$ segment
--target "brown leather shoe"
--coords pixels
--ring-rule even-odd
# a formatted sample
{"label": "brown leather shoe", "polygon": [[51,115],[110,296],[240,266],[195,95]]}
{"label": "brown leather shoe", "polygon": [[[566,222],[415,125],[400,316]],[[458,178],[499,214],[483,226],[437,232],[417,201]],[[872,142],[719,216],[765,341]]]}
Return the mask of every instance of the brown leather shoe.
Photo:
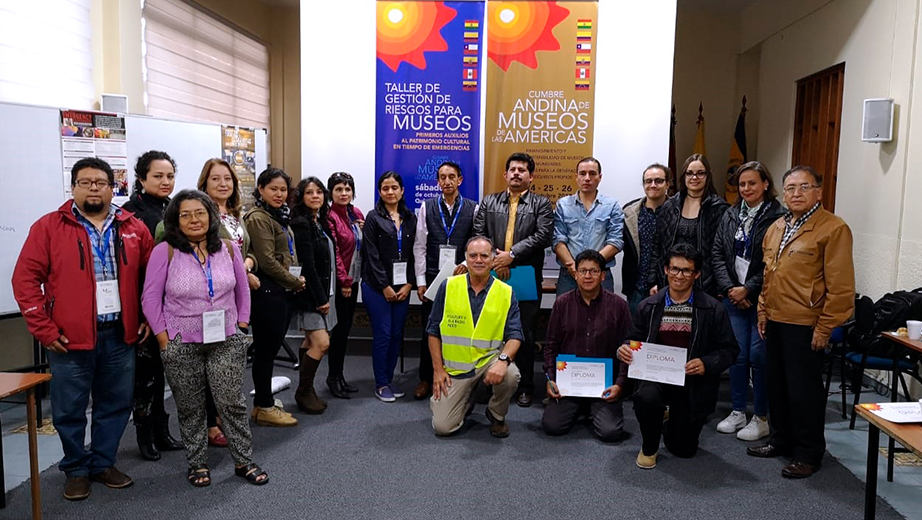
{"label": "brown leather shoe", "polygon": [[490,434],[494,437],[501,438],[505,438],[509,436],[509,429],[505,420],[501,421],[495,418],[488,408],[485,413],[485,414],[491,424],[490,427]]}
{"label": "brown leather shoe", "polygon": [[77,476],[73,477],[67,477],[64,489],[63,495],[65,499],[74,501],[86,499],[90,494],[90,482],[88,476]]}
{"label": "brown leather shoe", "polygon": [[104,483],[108,488],[119,489],[128,487],[133,484],[133,480],[129,477],[113,466],[101,472],[91,475],[90,479],[94,481]]}
{"label": "brown leather shoe", "polygon": [[429,383],[425,381],[420,381],[416,388],[415,388],[413,396],[415,400],[421,400],[426,398],[430,396],[431,387]]}
{"label": "brown leather shoe", "polygon": [[746,451],[747,455],[762,458],[771,458],[788,454],[779,448],[771,444],[765,444],[765,445],[754,447],[748,447]]}
{"label": "brown leather shoe", "polygon": [[795,479],[806,478],[812,475],[819,470],[819,465],[815,465],[800,461],[795,460],[783,468],[781,473],[783,477]]}

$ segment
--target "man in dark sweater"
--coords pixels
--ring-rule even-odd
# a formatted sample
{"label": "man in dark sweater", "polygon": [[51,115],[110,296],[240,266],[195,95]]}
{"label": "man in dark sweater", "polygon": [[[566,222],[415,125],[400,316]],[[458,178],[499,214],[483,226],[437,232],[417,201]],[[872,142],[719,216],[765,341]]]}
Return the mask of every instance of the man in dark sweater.
{"label": "man in dark sweater", "polygon": [[[605,258],[596,250],[585,250],[576,256],[577,290],[568,292],[558,297],[552,309],[544,350],[544,369],[548,379],[547,390],[550,400],[544,411],[542,426],[548,435],[562,435],[569,432],[581,413],[588,413],[592,422],[593,432],[599,439],[608,442],[619,441],[623,428],[622,396],[627,374],[627,365],[617,361],[617,348],[628,336],[631,329],[631,317],[626,300],[601,287],[606,274]],[[596,398],[563,396],[556,385],[556,359],[558,354],[570,354],[586,358],[609,358],[614,360],[615,383]]]}
{"label": "man in dark sweater", "polygon": [[[638,307],[630,339],[637,347],[640,342],[654,343],[687,349],[684,386],[641,380],[635,381],[634,406],[643,439],[642,448],[636,459],[638,467],[649,470],[655,467],[661,436],[667,449],[677,457],[690,458],[697,452],[699,435],[708,415],[715,409],[721,373],[735,362],[739,349],[725,309],[718,301],[704,292],[693,287],[701,272],[702,256],[691,244],[677,244],[666,253],[663,262],[669,288],[642,301]],[[631,343],[619,347],[618,357],[623,363],[630,364],[633,359]],[[666,406],[670,406],[668,420],[663,420]]]}

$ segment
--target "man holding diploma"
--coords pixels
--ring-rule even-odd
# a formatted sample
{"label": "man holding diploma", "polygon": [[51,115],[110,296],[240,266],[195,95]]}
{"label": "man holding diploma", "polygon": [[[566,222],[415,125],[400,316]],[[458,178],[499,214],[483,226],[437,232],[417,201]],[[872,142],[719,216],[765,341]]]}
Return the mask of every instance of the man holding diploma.
{"label": "man holding diploma", "polygon": [[[634,407],[642,435],[642,447],[636,459],[638,467],[648,469],[655,468],[661,435],[667,449],[676,457],[690,458],[697,452],[699,435],[708,415],[714,411],[719,387],[719,375],[735,362],[739,351],[725,308],[715,299],[702,291],[694,289],[694,282],[700,275],[702,255],[692,246],[678,243],[666,253],[663,268],[668,281],[668,289],[641,301],[629,340],[654,343],[687,349],[684,386],[639,380],[635,382]],[[629,365],[634,358],[630,343],[619,347],[618,358]],[[670,407],[668,420],[663,420],[666,405]]]}
{"label": "man holding diploma", "polygon": [[[597,250],[584,250],[576,256],[574,271],[577,275],[577,290],[567,292],[556,299],[550,317],[544,351],[544,368],[547,378],[547,393],[551,399],[545,408],[542,420],[542,428],[549,435],[563,435],[570,431],[580,414],[588,412],[592,423],[592,431],[601,441],[612,442],[619,440],[623,429],[622,391],[627,377],[627,365],[617,361],[617,347],[627,338],[631,328],[631,316],[626,300],[601,287],[607,273],[605,257]],[[562,395],[556,383],[558,354],[570,354],[583,358],[608,358],[613,360],[616,377],[613,385],[603,390],[594,398]]]}

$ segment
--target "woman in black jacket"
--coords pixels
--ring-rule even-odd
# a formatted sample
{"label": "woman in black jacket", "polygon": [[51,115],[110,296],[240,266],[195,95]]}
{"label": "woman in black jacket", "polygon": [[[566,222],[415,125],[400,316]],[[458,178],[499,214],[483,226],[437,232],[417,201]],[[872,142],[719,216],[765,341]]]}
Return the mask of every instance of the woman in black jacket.
{"label": "woman in black jacket", "polygon": [[302,274],[306,281],[305,289],[295,295],[295,311],[289,328],[294,332],[306,335],[299,352],[300,366],[300,377],[295,399],[300,410],[311,414],[320,414],[326,409],[327,403],[318,397],[314,388],[314,378],[320,362],[330,347],[329,331],[337,324],[333,285],[335,260],[333,243],[330,234],[328,220],[330,197],[322,182],[317,177],[309,177],[300,181],[296,188],[292,219],[290,225],[293,232],[298,257],[302,262]]}
{"label": "woman in black jacket", "polygon": [[[693,153],[685,162],[680,171],[677,184],[679,192],[664,203],[657,218],[657,230],[654,243],[654,251],[656,259],[653,265],[660,265],[664,255],[673,245],[682,243],[691,245],[703,254],[703,263],[700,276],[695,286],[713,296],[717,296],[717,289],[713,277],[711,254],[715,232],[723,214],[730,205],[716,193],[710,166],[705,156]],[[666,281],[662,271],[657,270],[649,283],[652,295],[659,289],[665,286]]]}
{"label": "woman in black jacket", "polygon": [[[133,409],[133,420],[136,428],[137,440],[142,458],[153,461],[160,460],[160,451],[183,450],[183,444],[171,436],[169,429],[169,418],[164,409],[165,381],[159,346],[155,338],[151,337],[136,348],[136,361]],[[175,161],[165,152],[152,150],[145,153],[138,158],[135,168],[135,179],[132,197],[121,207],[131,212],[147,226],[152,237],[156,236],[157,225],[162,221],[175,184]]]}
{"label": "woman in black jacket", "polygon": [[[777,199],[770,172],[761,162],[753,161],[740,166],[735,173],[739,185],[740,201],[724,213],[714,239],[712,255],[714,278],[719,294],[725,297],[723,303],[729,316],[740,350],[736,363],[730,368],[731,392],[733,407],[732,413],[718,424],[717,431],[723,433],[736,433],[739,439],[751,442],[769,435],[767,385],[765,368],[766,358],[765,343],[758,333],[756,308],[762,287],[764,266],[762,247],[763,238],[770,225],[783,215],[783,209]],[[754,414],[750,423],[746,425],[746,411],[751,369],[754,404]]]}
{"label": "woman in black jacket", "polygon": [[363,232],[364,238],[362,252],[362,298],[370,318],[373,334],[373,363],[376,387],[375,396],[383,402],[391,402],[404,395],[403,391],[393,384],[393,375],[403,339],[404,329],[413,277],[410,270],[414,263],[413,247],[416,230],[416,218],[407,208],[403,197],[404,188],[401,176],[395,172],[387,171],[378,180],[379,199],[374,210],[367,214]]}

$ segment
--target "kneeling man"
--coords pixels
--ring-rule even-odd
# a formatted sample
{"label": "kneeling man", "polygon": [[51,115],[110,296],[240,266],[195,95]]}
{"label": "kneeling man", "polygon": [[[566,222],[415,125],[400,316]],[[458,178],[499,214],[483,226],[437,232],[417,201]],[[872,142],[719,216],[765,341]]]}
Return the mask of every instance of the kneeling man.
{"label": "kneeling man", "polygon": [[434,372],[433,393],[430,404],[433,415],[432,424],[436,434],[442,436],[449,435],[460,429],[469,410],[471,395],[480,381],[494,388],[485,414],[491,423],[490,432],[494,437],[508,437],[509,431],[505,420],[511,398],[519,383],[520,373],[513,361],[523,339],[519,308],[511,287],[490,275],[495,247],[487,237],[476,236],[468,240],[465,251],[468,274],[451,277],[440,285],[434,301],[427,328]]}
{"label": "kneeling man", "polygon": [[[556,299],[550,317],[544,351],[544,368],[548,379],[547,392],[551,399],[543,412],[542,428],[548,435],[563,435],[571,430],[579,415],[587,412],[592,422],[593,432],[601,441],[612,442],[619,440],[623,429],[622,391],[627,377],[627,364],[620,363],[617,358],[618,347],[626,340],[631,330],[631,317],[627,301],[602,287],[607,273],[605,258],[596,250],[584,250],[575,257],[575,268],[577,289],[563,294]],[[595,398],[583,397],[561,396],[556,383],[556,361],[558,354],[569,354],[584,358],[608,358],[614,360],[615,383]]]}
{"label": "kneeling man", "polygon": [[[649,469],[655,468],[661,435],[667,449],[676,457],[691,458],[697,451],[700,433],[708,415],[714,411],[717,399],[721,373],[735,362],[739,349],[724,306],[707,294],[694,288],[694,283],[700,275],[702,256],[694,247],[687,244],[679,244],[672,247],[665,255],[663,267],[668,281],[668,289],[646,299],[639,304],[630,339],[687,349],[684,386],[639,380],[635,382],[634,407],[642,435],[642,448],[635,461],[640,468]],[[629,365],[633,359],[631,347],[627,343],[618,349],[618,358]],[[665,406],[669,406],[668,420],[664,421]]]}

